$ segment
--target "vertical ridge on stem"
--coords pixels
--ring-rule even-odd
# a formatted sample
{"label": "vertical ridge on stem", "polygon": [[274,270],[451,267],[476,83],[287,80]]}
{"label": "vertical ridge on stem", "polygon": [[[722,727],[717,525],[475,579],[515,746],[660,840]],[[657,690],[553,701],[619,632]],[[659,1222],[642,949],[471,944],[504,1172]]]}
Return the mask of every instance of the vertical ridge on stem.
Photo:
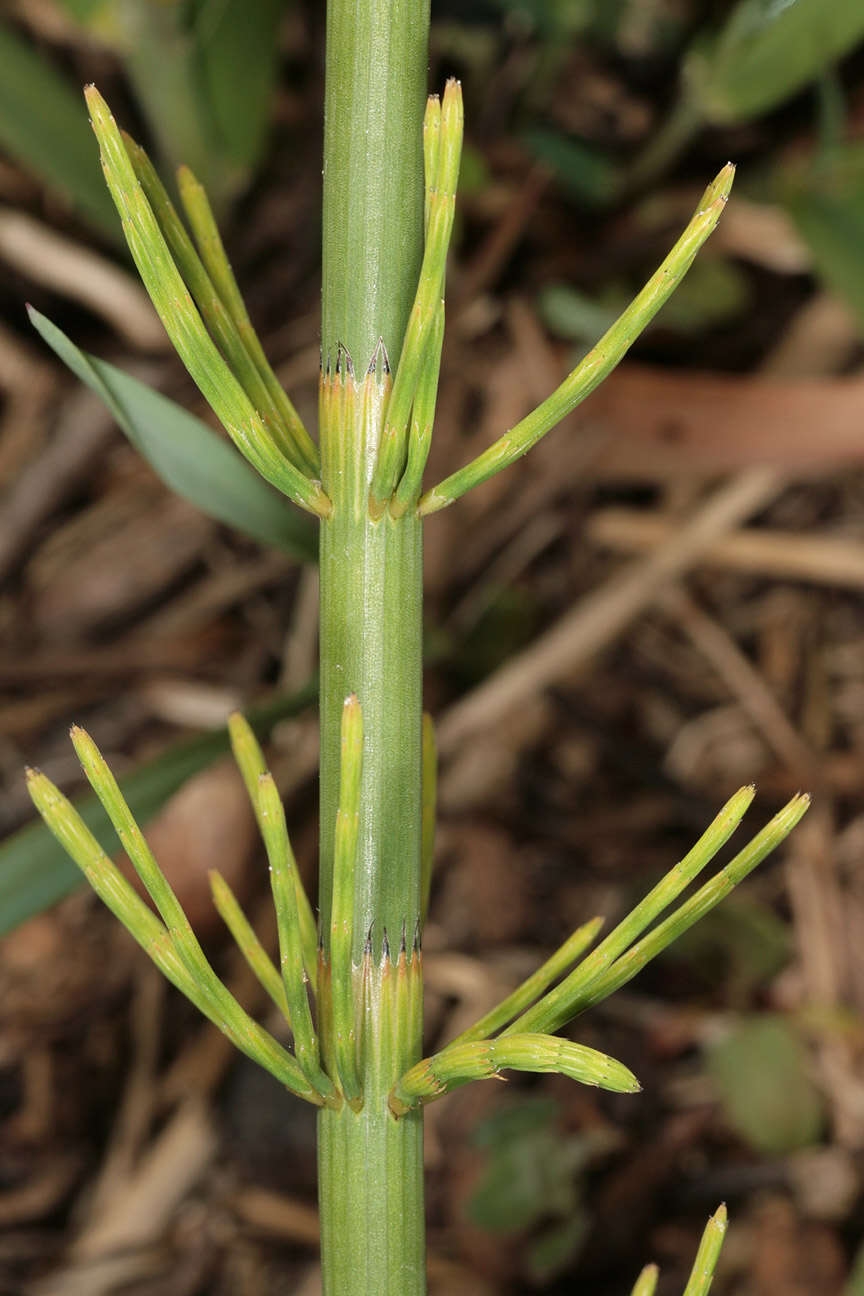
{"label": "vertical ridge on stem", "polygon": [[353,959],[359,964],[370,926],[376,951],[380,948],[384,929],[398,936],[404,923],[412,934],[420,914],[422,718],[421,693],[422,525],[412,512],[394,520],[388,513],[372,521],[367,506],[369,483],[391,385],[390,374],[379,368],[358,380],[343,366],[322,376],[320,394],[322,473],[334,495],[333,513],[321,530],[321,862],[318,897],[326,952],[329,956],[335,833],[339,791],[342,710],[346,696],[355,694],[364,718],[364,745],[354,889]]}
{"label": "vertical ridge on stem", "polygon": [[[323,242],[322,360],[319,418],[322,479],[333,492],[332,509],[321,529],[320,566],[321,600],[321,812],[319,896],[322,941],[321,970],[324,1056],[332,1059],[336,969],[331,960],[334,849],[339,790],[340,729],[345,698],[355,694],[363,717],[363,749],[350,950],[360,1034],[359,1065],[363,1104],[358,1112],[347,1102],[319,1123],[320,1205],[325,1296],[421,1296],[425,1291],[422,1120],[414,1111],[397,1123],[386,1098],[400,1073],[420,1058],[421,987],[419,958],[401,954],[400,933],[414,934],[421,909],[421,756],[422,536],[416,511],[370,518],[368,503],[374,465],[422,260],[424,204],[422,125],[426,94],[429,0],[329,0],[327,22]],[[399,956],[392,963],[385,931]]]}
{"label": "vertical ridge on stem", "polygon": [[322,347],[325,362],[342,342],[362,372],[382,337],[395,372],[421,261],[424,200],[422,150],[422,130],[428,57],[429,0],[331,0],[327,7],[327,70],[325,98]]}

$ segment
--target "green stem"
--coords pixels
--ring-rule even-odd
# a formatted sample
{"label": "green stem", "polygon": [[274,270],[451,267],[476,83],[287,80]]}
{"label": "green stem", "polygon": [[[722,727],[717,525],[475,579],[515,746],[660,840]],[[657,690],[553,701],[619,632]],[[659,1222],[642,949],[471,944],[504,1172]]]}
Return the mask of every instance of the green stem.
{"label": "green stem", "polygon": [[363,980],[367,1038],[364,1060],[365,1104],[358,1114],[346,1102],[339,1111],[328,1111],[326,1120],[319,1121],[319,1194],[321,1209],[323,1296],[421,1296],[425,1291],[425,1245],[423,1185],[423,1128],[420,1108],[397,1121],[382,1098],[405,1057],[419,1054],[419,1017],[411,1023],[399,1003],[409,996],[416,1001],[421,989],[419,959],[400,957],[396,961],[369,956],[365,961]]}
{"label": "green stem", "polygon": [[340,722],[346,698],[355,693],[362,711],[364,730],[359,823],[354,882],[353,961],[358,965],[371,927],[375,951],[381,951],[385,930],[395,948],[404,929],[412,941],[420,913],[421,775],[421,633],[422,525],[414,512],[395,520],[387,514],[377,521],[369,519],[368,494],[372,460],[390,387],[389,376],[375,372],[358,381],[343,372],[321,382],[322,473],[333,500],[332,516],[321,527],[320,575],[321,589],[321,839],[319,905],[325,953],[329,953],[335,834],[340,772]]}
{"label": "green stem", "polygon": [[423,189],[422,134],[428,55],[429,0],[329,0],[327,18],[324,165],[322,341],[324,358],[335,362],[337,345],[346,347],[359,373],[367,366],[379,338],[383,339],[392,369],[396,367],[418,277],[422,255]]}
{"label": "green stem", "polygon": [[[389,376],[373,373],[359,382],[343,372],[322,382],[322,472],[334,495],[332,516],[321,527],[321,857],[319,895],[324,962],[329,960],[335,835],[340,763],[340,721],[346,695],[355,693],[362,709],[364,732],[358,840],[355,856],[352,964],[359,969],[371,928],[368,956],[375,970],[360,1011],[357,1034],[362,1041],[359,1063],[363,1107],[356,1114],[349,1105],[319,1124],[324,1293],[329,1296],[361,1292],[371,1296],[418,1296],[423,1292],[422,1125],[414,1118],[397,1123],[389,1112],[386,1097],[405,1066],[419,1060],[419,1044],[385,1050],[379,1035],[388,1015],[376,996],[390,962],[387,939],[396,949],[404,931],[412,941],[420,917],[421,775],[421,524],[413,511],[395,521],[386,511],[377,523],[369,518],[368,497],[374,451],[390,386]],[[333,961],[333,977],[349,975]]]}
{"label": "green stem", "polygon": [[[415,1113],[397,1122],[388,1109],[388,1093],[401,1073],[420,1059],[420,959],[391,959],[384,934],[396,953],[404,930],[411,943],[420,917],[422,536],[417,515],[369,517],[369,492],[391,381],[379,339],[393,368],[398,359],[418,277],[423,247],[423,136],[429,0],[333,0],[328,7],[325,125],[322,354],[329,371],[322,378],[320,425],[322,476],[333,510],[321,529],[321,848],[319,899],[324,965],[328,970],[342,711],[347,696],[356,694],[363,716],[362,780],[355,869],[352,962],[360,996],[355,995],[362,1107],[356,1112],[347,1103],[318,1124],[324,1296],[421,1296],[425,1290],[421,1118]],[[333,1041],[324,1038],[325,1057],[332,1056]],[[326,1035],[331,1013],[320,1014]],[[346,974],[334,964],[333,977]]]}

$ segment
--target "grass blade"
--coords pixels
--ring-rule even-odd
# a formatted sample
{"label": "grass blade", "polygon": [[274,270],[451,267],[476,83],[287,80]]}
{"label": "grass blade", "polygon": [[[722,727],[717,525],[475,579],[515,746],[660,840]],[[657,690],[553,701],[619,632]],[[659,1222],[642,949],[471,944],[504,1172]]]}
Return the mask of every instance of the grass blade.
{"label": "grass blade", "polygon": [[864,5],[855,0],[797,0],[793,3],[767,3],[763,0],[737,0],[717,34],[700,35],[684,60],[685,94],[694,102],[705,120],[722,123],[747,121],[776,107],[853,49],[864,36]]}
{"label": "grass blade", "polygon": [[317,562],[317,534],[311,520],[285,508],[282,498],[272,490],[225,439],[173,401],[110,364],[78,348],[63,332],[31,306],[27,311],[33,325],[45,341],[72,372],[104,401],[127,437],[170,489],[219,521],[246,534],[265,546],[276,548],[303,562]]}
{"label": "grass blade", "polygon": [[117,223],[111,200],[102,183],[92,138],[80,101],[80,90],[29,44],[3,23],[0,27],[0,144],[7,153],[73,206],[95,228],[114,243],[118,241]]}

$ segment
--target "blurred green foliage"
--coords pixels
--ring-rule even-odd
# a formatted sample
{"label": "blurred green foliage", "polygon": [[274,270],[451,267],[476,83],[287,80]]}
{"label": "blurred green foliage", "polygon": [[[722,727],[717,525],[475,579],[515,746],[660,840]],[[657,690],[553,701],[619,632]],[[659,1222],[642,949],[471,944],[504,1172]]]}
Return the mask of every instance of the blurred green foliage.
{"label": "blurred green foliage", "polygon": [[[520,96],[521,140],[530,154],[551,168],[563,192],[588,212],[630,203],[634,195],[661,182],[681,152],[706,128],[725,129],[756,121],[811,86],[811,125],[796,125],[796,148],[757,157],[739,179],[739,188],[761,202],[780,202],[789,213],[812,256],[812,270],[825,286],[848,302],[864,325],[864,149],[846,109],[838,66],[864,43],[864,4],[859,0],[741,0],[707,23],[705,5],[646,5],[636,0],[587,0],[571,5],[555,0],[494,0],[522,40],[531,40],[535,56]],[[586,136],[562,129],[561,77],[569,55],[590,60],[593,46],[602,69],[607,51],[635,61],[650,60],[652,78],[665,64],[677,85],[666,120],[653,130],[634,160]],[[733,320],[749,307],[749,281],[731,259],[704,258],[662,315],[659,328],[699,332]],[[548,326],[559,335],[588,346],[608,323],[628,289],[616,277],[587,294],[572,283],[550,283],[542,292],[539,308]],[[632,88],[645,95],[625,65],[614,72],[624,95]]]}
{"label": "blurred green foliage", "polygon": [[[600,17],[600,6],[596,0],[496,0],[497,6],[506,14],[517,19],[528,28],[536,30],[544,39],[555,41],[591,30]],[[612,0],[606,7],[610,9],[617,7],[617,0]]]}
{"label": "blurred green foliage", "polygon": [[183,163],[189,166],[207,191],[217,210],[248,180],[263,151],[278,65],[278,29],[284,6],[281,0],[178,0],[156,5],[134,0],[105,0],[96,19],[121,57],[135,93],[153,128],[162,160],[173,168]]}
{"label": "blurred green foliage", "polygon": [[469,1217],[482,1228],[492,1233],[532,1233],[523,1253],[528,1271],[535,1280],[548,1279],[565,1267],[575,1256],[588,1230],[588,1219],[582,1199],[581,1177],[595,1149],[587,1136],[562,1133],[559,1123],[559,1106],[553,1099],[523,1097],[518,1106],[507,1106],[487,1117],[474,1131],[473,1143],[487,1155],[483,1174],[469,1202]]}
{"label": "blurred green foliage", "polygon": [[42,337],[78,378],[103,400],[130,441],[171,490],[217,520],[236,529],[261,543],[305,562],[317,562],[317,535],[309,518],[285,507],[283,499],[248,465],[239,453],[222,437],[175,402],[112,365],[81,350],[46,317],[31,309],[29,318]]}
{"label": "blurred green foliage", "polygon": [[618,171],[612,161],[601,152],[577,139],[569,138],[557,131],[537,126],[523,131],[521,138],[530,153],[554,172],[565,192],[587,207],[605,207],[615,198],[619,185]]}
{"label": "blurred green foliage", "polygon": [[101,233],[116,241],[120,239],[120,229],[113,203],[103,181],[97,152],[79,88],[35,48],[5,24],[0,24],[0,143],[7,153],[50,187],[53,192],[72,206]]}
{"label": "blurred green foliage", "polygon": [[[674,294],[646,330],[648,334],[657,330],[688,333],[699,333],[734,320],[750,303],[750,291],[746,274],[733,260],[709,255],[698,258]],[[629,285],[619,280],[608,280],[596,295],[590,296],[564,283],[552,283],[541,291],[539,299],[540,314],[548,328],[559,336],[589,346],[611,325],[632,296]]]}
{"label": "blurred green foliage", "polygon": [[[116,52],[156,139],[163,164],[174,167],[184,162],[193,168],[219,209],[248,181],[263,154],[279,62],[279,30],[285,0],[175,0],[60,0],[69,16],[97,42]],[[0,141],[9,154],[67,202],[105,236],[118,240],[119,226],[103,181],[96,150],[77,80],[61,71],[57,60],[7,23],[0,25]]]}
{"label": "blurred green foliage", "polygon": [[710,1046],[706,1052],[707,1068],[729,1125],[757,1151],[767,1154],[781,1154],[805,1147],[818,1141],[824,1125],[825,1113],[821,1095],[810,1077],[810,1056],[800,1035],[784,1016],[766,1014],[739,1019],[724,1038]]}
{"label": "blurred green foliage", "polygon": [[[670,7],[620,0],[496,0],[500,8],[520,21],[541,45],[554,46],[560,55],[578,39],[611,48],[624,56],[662,58],[678,65],[680,76],[679,99],[687,102],[691,124],[686,136],[701,123],[720,124],[747,122],[775,109],[846,56],[864,39],[864,8],[859,0],[738,0],[722,20],[691,29],[705,11],[699,6]],[[555,92],[547,83],[547,97]]]}
{"label": "blurred green foliage", "polygon": [[683,62],[685,92],[692,100],[701,118],[712,123],[747,121],[774,108],[807,85],[864,39],[864,6],[860,0],[739,0],[720,29],[700,34]]}
{"label": "blurred green foliage", "polygon": [[780,972],[790,958],[791,936],[787,924],[770,908],[745,894],[735,894],[682,936],[666,953],[665,958],[686,964],[692,973],[694,968],[704,972],[706,984],[714,984],[721,967],[728,1000],[734,1005],[744,1004],[757,988]]}
{"label": "blurred green foliage", "polygon": [[846,300],[855,312],[864,334],[864,142],[856,141],[835,146],[800,162],[796,160],[778,169],[777,180],[779,195],[811,252],[815,271],[830,290]]}

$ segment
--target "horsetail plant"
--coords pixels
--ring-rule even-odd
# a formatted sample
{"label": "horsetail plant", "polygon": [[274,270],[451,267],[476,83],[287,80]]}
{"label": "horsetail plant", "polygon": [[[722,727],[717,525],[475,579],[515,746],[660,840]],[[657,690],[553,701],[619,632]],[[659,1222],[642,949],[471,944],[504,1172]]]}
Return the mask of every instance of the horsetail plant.
{"label": "horsetail plant", "polygon": [[[727,1226],[727,1213],[725,1205],[721,1205],[707,1223],[693,1267],[683,1296],[708,1296],[713,1280]],[[648,1264],[641,1272],[631,1292],[631,1296],[655,1296],[659,1275],[658,1267],[654,1264]]]}
{"label": "horsetail plant", "polygon": [[[688,899],[680,897],[736,830],[754,796],[752,787],[735,794],[692,850],[598,946],[601,918],[584,922],[537,972],[454,1041],[423,1059],[421,934],[429,897],[434,835],[436,763],[434,729],[421,704],[422,521],[520,457],[602,381],[671,294],[718,221],[734,176],[726,165],[708,188],[681,238],[629,308],[549,398],[473,461],[424,492],[423,479],[431,440],[444,329],[445,269],[454,216],[463,128],[461,86],[454,80],[422,110],[429,24],[425,1],[381,0],[332,0],[328,13],[325,131],[322,364],[317,445],[274,376],[243,304],[203,189],[185,168],[178,182],[188,229],[141,147],[121,132],[95,87],[85,91],[105,175],[136,265],[178,354],[238,449],[268,482],[320,522],[321,826],[317,924],[296,865],[279,794],[252,729],[239,714],[230,721],[231,744],[266,847],[277,919],[280,966],[273,964],[220,873],[210,875],[216,907],[294,1040],[292,1052],[250,1018],[215,974],[93,740],[77,726],[71,736],[82,764],[156,910],[141,900],[46,775],[29,771],[29,790],[40,814],[100,896],[170,980],[247,1055],[318,1109],[322,1263],[325,1296],[416,1296],[425,1291],[422,1108],[459,1086],[510,1070],[556,1073],[618,1093],[636,1093],[639,1081],[621,1062],[554,1033],[619,987],[718,902],[784,839],[807,809],[807,797],[798,795],[727,865]],[[707,1294],[726,1223],[724,1207],[711,1220],[685,1296]],[[658,1271],[651,1265],[639,1276],[632,1296],[654,1293]]]}

